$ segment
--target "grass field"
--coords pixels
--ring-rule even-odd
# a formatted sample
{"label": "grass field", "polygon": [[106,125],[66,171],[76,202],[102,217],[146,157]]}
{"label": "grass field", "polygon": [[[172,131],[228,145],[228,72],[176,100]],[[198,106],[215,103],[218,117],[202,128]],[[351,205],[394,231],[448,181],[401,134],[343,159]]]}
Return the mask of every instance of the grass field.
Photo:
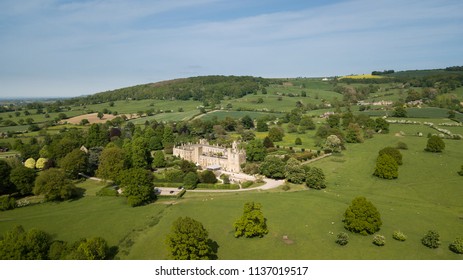
{"label": "grass field", "polygon": [[[0,233],[20,223],[26,228],[36,227],[52,233],[58,239],[74,241],[81,237],[102,236],[112,245],[119,245],[119,259],[167,259],[168,255],[165,239],[173,220],[180,216],[189,216],[202,222],[212,239],[219,244],[218,255],[221,259],[463,259],[462,255],[456,255],[448,250],[448,244],[463,233],[463,200],[462,177],[456,173],[463,162],[462,142],[445,140],[446,150],[441,155],[423,152],[427,137],[406,136],[402,137],[394,136],[397,132],[405,130],[407,135],[415,132],[407,130],[420,126],[392,125],[389,135],[378,135],[362,144],[349,144],[341,156],[328,157],[312,164],[323,169],[327,177],[328,187],[325,191],[305,190],[282,192],[276,190],[244,193],[209,194],[187,193],[182,200],[161,200],[147,206],[130,208],[122,197],[98,197],[94,195],[104,184],[89,181],[79,184],[87,192],[83,198],[69,202],[40,204],[1,213]],[[387,243],[383,248],[372,245],[372,237],[350,234],[350,243],[343,248],[334,243],[337,233],[343,231],[342,216],[351,199],[361,195],[366,196],[380,211],[383,223],[380,233],[386,237]],[[269,234],[262,239],[237,239],[233,237],[233,222],[241,215],[243,204],[248,201],[262,202],[264,215],[268,220]],[[371,176],[378,150],[386,146],[395,146],[398,141],[406,142],[410,150],[403,150],[404,163],[399,169],[399,179],[390,181]],[[438,249],[429,249],[420,244],[420,238],[430,229],[436,229],[441,235],[442,246]],[[392,239],[393,230],[402,230],[408,237],[407,241],[399,242]]]}

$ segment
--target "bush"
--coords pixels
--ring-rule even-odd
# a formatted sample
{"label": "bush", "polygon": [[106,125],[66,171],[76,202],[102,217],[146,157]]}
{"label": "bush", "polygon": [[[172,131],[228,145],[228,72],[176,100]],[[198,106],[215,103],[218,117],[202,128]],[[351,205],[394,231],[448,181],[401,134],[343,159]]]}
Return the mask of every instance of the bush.
{"label": "bush", "polygon": [[379,156],[378,157],[376,163],[376,167],[374,172],[373,175],[384,179],[396,179],[398,176],[398,164],[396,160],[388,154],[383,154]]}
{"label": "bush", "polygon": [[302,145],[302,141],[301,138],[297,137],[295,140],[295,145]]}
{"label": "bush", "polygon": [[16,207],[16,202],[15,198],[7,196],[5,196],[0,198],[0,211],[4,211],[8,210],[13,209]]}
{"label": "bush", "polygon": [[342,246],[344,246],[348,244],[348,240],[349,238],[348,234],[344,232],[340,232],[337,236],[337,238],[335,242],[336,243]]}
{"label": "bush", "polygon": [[373,238],[373,244],[374,244],[378,246],[384,246],[386,242],[386,240],[384,236],[382,235],[376,234]]}
{"label": "bush", "polygon": [[463,238],[457,238],[449,245],[449,249],[453,252],[459,254],[463,254]]}
{"label": "bush", "polygon": [[244,181],[246,182],[242,182],[241,185],[242,188],[248,188],[253,185],[254,182],[252,181]]}
{"label": "bush", "polygon": [[205,170],[199,174],[199,180],[201,183],[205,183],[214,184],[218,181],[214,173],[210,170]]}
{"label": "bush", "polygon": [[387,147],[382,149],[379,151],[379,156],[381,156],[383,154],[387,154],[391,156],[391,157],[395,159],[398,165],[402,165],[402,155],[398,149],[396,148],[391,147]]}
{"label": "bush", "polygon": [[346,210],[344,214],[344,220],[343,220],[345,228],[349,231],[359,233],[363,235],[372,234],[379,231],[380,227],[382,224],[380,214],[375,206],[364,197],[358,197],[353,200],[351,204]]}
{"label": "bush", "polygon": [[306,185],[310,188],[318,189],[318,190],[326,188],[325,176],[322,169],[316,167],[312,167],[307,173],[306,181]]}
{"label": "bush", "polygon": [[400,231],[394,231],[393,236],[394,239],[400,241],[405,241],[407,237],[406,236],[405,234]]}
{"label": "bush", "polygon": [[282,189],[283,191],[287,191],[291,189],[290,188],[289,184],[284,184],[283,186],[282,184]]}
{"label": "bush", "polygon": [[445,144],[443,140],[439,137],[435,135],[433,135],[428,139],[427,143],[427,147],[426,145],[425,151],[432,152],[442,152],[445,148]]}
{"label": "bush", "polygon": [[438,232],[437,231],[429,230],[427,234],[421,239],[422,244],[427,247],[432,248],[438,248],[440,245],[440,236]]}

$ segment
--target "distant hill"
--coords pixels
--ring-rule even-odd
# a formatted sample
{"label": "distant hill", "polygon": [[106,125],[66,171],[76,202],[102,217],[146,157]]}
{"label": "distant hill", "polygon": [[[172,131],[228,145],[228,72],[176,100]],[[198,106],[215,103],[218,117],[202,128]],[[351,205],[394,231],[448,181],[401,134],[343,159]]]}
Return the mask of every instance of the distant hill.
{"label": "distant hill", "polygon": [[268,80],[263,78],[247,76],[202,76],[200,77],[195,77],[171,80],[134,86],[103,92],[88,96],[82,97],[77,97],[68,101],[72,103],[90,104],[121,100],[131,100],[154,99],[169,100],[167,99],[180,100],[193,100],[213,102],[218,102],[226,96],[233,98],[239,98],[249,94],[254,93],[268,85]]}

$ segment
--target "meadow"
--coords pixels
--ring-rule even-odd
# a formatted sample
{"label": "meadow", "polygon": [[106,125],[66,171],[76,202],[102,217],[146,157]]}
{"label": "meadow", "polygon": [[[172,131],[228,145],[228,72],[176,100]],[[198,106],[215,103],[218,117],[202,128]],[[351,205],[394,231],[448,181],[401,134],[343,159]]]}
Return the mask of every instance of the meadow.
{"label": "meadow", "polygon": [[[47,203],[1,212],[0,233],[20,223],[26,228],[36,227],[51,233],[58,239],[73,241],[85,236],[102,236],[112,245],[119,246],[118,259],[168,259],[165,237],[174,219],[181,216],[189,216],[202,222],[209,233],[210,238],[219,244],[218,259],[463,259],[462,255],[456,255],[448,250],[448,244],[463,233],[463,193],[461,177],[456,174],[462,164],[463,152],[461,141],[445,140],[446,148],[442,154],[425,153],[426,137],[413,136],[415,125],[391,125],[391,132],[386,135],[376,135],[362,144],[348,144],[346,149],[341,155],[329,157],[310,164],[323,169],[327,177],[328,189],[317,191],[293,185],[290,191],[275,190],[232,193],[188,193],[180,200],[161,199],[150,205],[134,208],[129,207],[123,197],[97,197],[95,192],[105,185],[91,181],[80,182],[79,187],[86,189],[86,195],[78,200],[59,203]],[[383,225],[379,233],[385,236],[387,241],[385,247],[378,247],[372,244],[372,237],[350,234],[350,243],[344,247],[335,244],[336,234],[343,231],[342,214],[355,196],[365,196],[377,207],[381,214]],[[263,212],[268,221],[269,235],[259,239],[238,239],[233,236],[233,223],[241,214],[244,203],[249,201],[260,202],[263,206]],[[398,141],[406,143],[410,149],[401,151],[405,162],[399,169],[399,179],[390,181],[378,179],[372,175],[378,150],[386,146],[395,146]],[[421,244],[420,239],[429,229],[436,229],[441,235],[442,246],[437,249],[429,249]],[[404,243],[392,239],[393,230],[402,230],[408,237]],[[405,136],[397,136],[398,132],[405,130]]]}

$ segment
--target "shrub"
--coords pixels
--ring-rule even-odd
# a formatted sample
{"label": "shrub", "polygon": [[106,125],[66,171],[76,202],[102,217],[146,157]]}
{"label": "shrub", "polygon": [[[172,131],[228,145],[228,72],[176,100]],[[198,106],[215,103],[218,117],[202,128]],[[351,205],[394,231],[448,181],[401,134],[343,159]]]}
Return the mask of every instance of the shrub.
{"label": "shrub", "polygon": [[344,232],[340,232],[337,236],[337,238],[335,242],[336,243],[342,246],[344,246],[348,244],[348,240],[349,238],[348,234]]}
{"label": "shrub", "polygon": [[241,182],[241,187],[244,188],[248,188],[255,182],[251,181],[246,181],[242,183]]}
{"label": "shrub", "polygon": [[295,145],[302,145],[302,141],[301,138],[297,137],[295,140]]}
{"label": "shrub", "polygon": [[287,191],[290,190],[290,186],[288,184],[284,184],[283,186],[282,184],[282,189],[283,191]]}
{"label": "shrub", "polygon": [[445,148],[445,144],[443,140],[439,137],[435,135],[433,135],[428,139],[427,143],[427,147],[426,145],[425,151],[432,152],[442,152]]}
{"label": "shrub", "polygon": [[212,171],[208,170],[205,170],[199,174],[199,180],[201,183],[205,183],[214,184],[218,181],[215,175]]}
{"label": "shrub", "polygon": [[402,165],[402,155],[398,149],[396,148],[391,147],[387,147],[382,149],[379,151],[379,156],[383,154],[387,154],[391,156],[391,157],[395,159],[398,165]]}
{"label": "shrub", "polygon": [[5,196],[0,198],[0,211],[4,211],[8,210],[13,209],[16,207],[16,201],[13,197]]}
{"label": "shrub", "polygon": [[383,154],[379,156],[378,157],[376,163],[376,167],[374,172],[373,175],[384,179],[396,179],[398,176],[398,164],[396,160],[388,154]]}
{"label": "shrub", "polygon": [[407,237],[406,236],[405,234],[400,231],[394,231],[393,236],[394,239],[400,241],[405,241]]}
{"label": "shrub", "polygon": [[365,235],[370,234],[377,232],[382,224],[380,214],[375,206],[364,197],[358,197],[353,200],[351,204],[346,210],[344,214],[344,225],[347,230]]}
{"label": "shrub", "polygon": [[36,165],[36,163],[35,159],[31,158],[28,158],[25,162],[25,164],[24,162],[25,167],[29,168],[34,169]]}
{"label": "shrub", "polygon": [[378,246],[384,246],[386,242],[386,240],[384,236],[382,235],[376,234],[373,238],[373,244],[374,244]]}
{"label": "shrub", "polygon": [[463,238],[457,238],[449,245],[449,249],[453,252],[459,254],[463,254]]}
{"label": "shrub", "polygon": [[318,189],[318,190],[326,188],[325,176],[322,169],[316,167],[312,167],[307,173],[306,181],[306,185],[310,188]]}
{"label": "shrub", "polygon": [[440,245],[440,236],[438,232],[437,231],[429,230],[427,234],[421,239],[422,244],[427,247],[432,248],[438,248]]}

